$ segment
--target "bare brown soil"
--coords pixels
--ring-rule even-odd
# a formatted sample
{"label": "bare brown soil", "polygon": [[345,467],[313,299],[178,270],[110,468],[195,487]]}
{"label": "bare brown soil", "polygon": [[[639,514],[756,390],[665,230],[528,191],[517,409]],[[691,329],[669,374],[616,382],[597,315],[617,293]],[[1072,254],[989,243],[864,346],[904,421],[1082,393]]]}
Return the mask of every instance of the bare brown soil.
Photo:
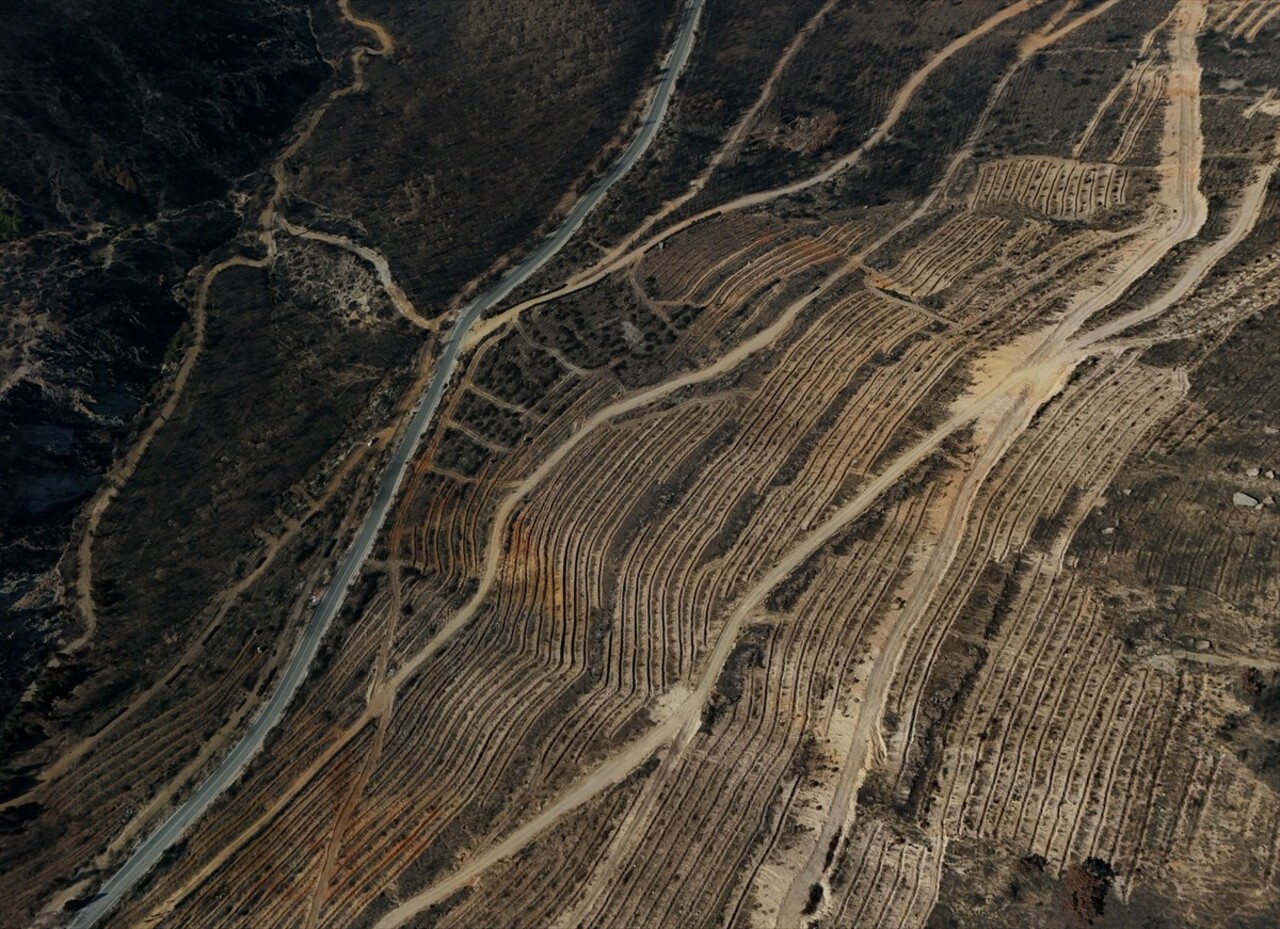
{"label": "bare brown soil", "polygon": [[[112,918],[110,926],[734,927],[1271,926],[1280,916],[1280,375],[1280,248],[1280,74],[1266,56],[1280,44],[1280,21],[1252,2],[1027,0],[1013,3],[814,4],[760,24],[750,95],[737,90],[674,191],[602,217],[576,266],[476,326],[381,544],[294,706],[254,765]],[[95,574],[118,580],[116,609],[143,628],[156,572],[182,572],[194,513],[262,530],[262,565],[195,590],[181,667],[213,660],[256,598],[303,605],[368,490],[365,478],[395,424],[387,371],[405,339],[440,327],[420,293],[464,286],[510,245],[498,233],[464,249],[448,272],[409,267],[432,223],[349,211],[343,219],[300,208],[263,228],[277,250],[217,275],[201,362],[95,533]],[[226,661],[199,687],[171,669],[88,741],[47,754],[42,782],[4,808],[24,836],[0,887],[47,923],[95,878],[67,863],[109,865],[224,745],[235,723],[155,766],[129,752],[126,733],[147,747],[251,710],[288,635],[263,628],[268,648]],[[294,297],[273,306],[272,338],[314,358],[313,382],[292,367],[259,386],[270,423],[326,436],[327,466],[279,474],[274,499],[296,495],[275,526],[236,506],[236,485],[267,486],[236,471],[209,491],[163,484],[186,454],[220,458],[177,427],[183,411],[219,410],[221,380],[201,378],[217,313],[233,289],[271,294],[273,268]],[[386,72],[425,38],[403,11],[346,14],[380,41],[364,72],[370,94],[337,97],[333,109],[371,121],[403,78]],[[856,25],[891,58],[837,95],[840,43]],[[715,71],[705,49],[658,153],[669,156]],[[459,4],[457,46],[488,36],[512,4]],[[329,190],[347,170],[289,157],[289,191]],[[579,100],[573,49],[598,54],[567,3],[566,101]],[[322,320],[304,281],[318,266],[345,309]],[[101,539],[116,510],[157,504],[172,508]],[[325,419],[276,399],[324,389]],[[702,41],[751,29],[714,11]],[[531,48],[551,41],[542,13],[526,12]],[[256,342],[236,329],[223,378]],[[388,400],[353,429],[359,403],[379,389]],[[87,796],[111,814],[73,823]],[[111,641],[102,620],[86,649],[101,656]],[[290,447],[288,430],[270,436],[277,468]],[[417,124],[392,131],[391,147],[409,145]],[[155,570],[126,584],[139,555]],[[364,179],[385,192],[405,174]]]}

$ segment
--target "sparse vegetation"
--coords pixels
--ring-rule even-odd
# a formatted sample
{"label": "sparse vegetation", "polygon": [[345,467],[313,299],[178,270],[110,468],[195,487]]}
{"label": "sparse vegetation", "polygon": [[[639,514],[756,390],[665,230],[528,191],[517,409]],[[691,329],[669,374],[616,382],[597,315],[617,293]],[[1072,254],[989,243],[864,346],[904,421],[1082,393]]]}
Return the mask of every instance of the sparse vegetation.
{"label": "sparse vegetation", "polygon": [[16,238],[20,234],[22,226],[21,219],[14,211],[0,207],[0,242],[4,242]]}
{"label": "sparse vegetation", "polygon": [[[1204,81],[1200,3],[849,2],[709,8],[698,55],[640,187],[654,194],[720,148],[778,60],[784,64],[724,163],[679,208],[641,228],[642,196],[592,220],[573,267],[532,298],[508,302],[473,329],[395,507],[290,711],[245,775],[114,917],[123,925],[336,926],[892,926],[941,928],[1219,925],[1224,911],[1262,927],[1280,911],[1280,760],[1277,610],[1280,289],[1274,156],[1253,143],[1280,138],[1280,109],[1241,131]],[[159,820],[158,790],[188,790],[270,689],[306,604],[324,595],[403,412],[410,345],[368,268],[292,244],[278,249],[275,268],[240,268],[217,279],[204,364],[96,538],[102,629],[88,658],[51,675],[35,699],[97,746],[63,769],[21,730],[0,830],[23,836],[0,856],[0,891],[28,916],[51,896],[68,862]],[[383,244],[416,293],[446,296],[529,232],[625,118],[625,102],[653,61],[667,6],[622,11],[565,0],[537,10],[502,0],[465,1],[431,15],[369,7],[399,47],[334,108],[344,144],[290,162],[314,217]],[[345,190],[367,150],[362,132],[393,117],[385,171]],[[543,123],[552,83],[569,112],[505,169],[513,134]],[[490,85],[459,101],[469,54]],[[1227,80],[1235,60],[1218,50],[1204,57]],[[1211,7],[1219,34],[1254,42]],[[864,145],[861,155],[827,177],[824,166]],[[167,621],[173,642],[146,638]],[[798,193],[775,184],[817,177]]]}

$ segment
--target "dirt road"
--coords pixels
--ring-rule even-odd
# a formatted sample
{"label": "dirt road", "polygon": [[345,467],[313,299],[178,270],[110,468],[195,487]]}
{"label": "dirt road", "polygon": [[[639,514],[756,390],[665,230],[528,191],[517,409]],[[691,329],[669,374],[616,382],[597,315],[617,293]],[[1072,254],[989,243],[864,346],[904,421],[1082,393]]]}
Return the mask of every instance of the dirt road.
{"label": "dirt road", "polygon": [[[814,848],[818,850],[795,878],[778,917],[778,926],[796,925],[810,885],[821,878],[821,859],[827,843],[854,815],[854,798],[879,735],[880,717],[902,653],[957,550],[973,500],[988,475],[1044,403],[1059,392],[1083,354],[1068,342],[1095,314],[1114,303],[1134,281],[1151,270],[1175,245],[1197,235],[1207,216],[1207,204],[1199,188],[1203,143],[1200,127],[1200,69],[1194,40],[1204,16],[1204,0],[1181,0],[1170,45],[1171,60],[1161,191],[1154,221],[1137,236],[1104,282],[1083,290],[1059,324],[1022,343],[987,382],[957,403],[946,421],[907,450],[765,574],[739,602],[727,620],[695,688],[685,694],[657,726],[596,769],[505,838],[474,857],[450,877],[402,903],[379,921],[376,929],[393,929],[472,881],[493,864],[519,851],[562,817],[627,776],[635,767],[665,748],[677,752],[695,735],[702,710],[745,624],[771,591],[958,431],[976,423],[982,432],[982,450],[954,499],[942,532],[869,675],[858,721],[830,815]],[[517,501],[593,427],[651,398],[648,391],[601,411],[582,432],[554,454],[509,500]],[[702,378],[700,372],[661,385],[665,394]],[[500,509],[489,551],[502,542],[498,531],[515,502]],[[1025,8],[1021,3],[992,18],[1001,22]],[[1144,319],[1164,311],[1158,306],[1147,308]],[[486,582],[497,562],[491,556]],[[978,37],[972,32],[952,45]],[[910,98],[906,87],[898,102]],[[915,86],[928,75],[921,72]]]}
{"label": "dirt road", "polygon": [[[388,463],[370,509],[295,647],[274,691],[247,730],[227,756],[159,828],[140,844],[71,923],[72,929],[88,929],[114,908],[182,835],[244,771],[283,716],[309,670],[327,628],[344,603],[348,589],[366,562],[416,453],[417,446],[433,422],[435,410],[450,381],[471,324],[544,265],[571,239],[588,215],[648,149],[664,119],[677,81],[692,50],[697,27],[705,0],[689,0],[668,59],[639,132],[603,177],[580,199],[560,226],[525,258],[462,312],[436,363],[436,370],[410,421],[406,433]],[[260,216],[261,237],[268,250],[268,260],[273,254],[277,211],[287,185],[286,162],[314,129],[328,104],[338,96],[363,87],[362,70],[357,66],[354,84],[337,92],[309,120],[304,130],[274,163],[275,192]],[[353,17],[347,0],[341,0],[340,9],[352,24],[372,31],[379,40],[381,49],[356,49],[352,62],[358,65],[366,54],[386,54],[395,46],[379,25]]]}
{"label": "dirt road", "polygon": [[888,136],[927,79],[957,53],[1011,19],[1042,4],[1045,0],[1020,0],[999,11],[941,49],[907,80],[895,97],[886,116],[868,138],[853,152],[836,161],[818,173],[780,187],[744,196],[686,218],[664,229],[655,235],[617,255],[611,253],[595,265],[574,276],[564,286],[517,304],[477,326],[472,338],[473,344],[516,318],[524,311],[589,287],[639,259],[662,242],[698,223],[721,214],[755,207],[826,182],[853,166]]}

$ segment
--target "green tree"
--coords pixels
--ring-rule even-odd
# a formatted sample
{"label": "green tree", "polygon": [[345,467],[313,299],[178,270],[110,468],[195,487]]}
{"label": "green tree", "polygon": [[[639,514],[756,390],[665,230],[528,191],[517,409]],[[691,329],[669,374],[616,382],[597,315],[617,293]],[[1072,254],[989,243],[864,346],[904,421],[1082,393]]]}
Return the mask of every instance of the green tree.
{"label": "green tree", "polygon": [[21,220],[15,213],[0,207],[0,242],[8,241],[18,236],[21,226]]}

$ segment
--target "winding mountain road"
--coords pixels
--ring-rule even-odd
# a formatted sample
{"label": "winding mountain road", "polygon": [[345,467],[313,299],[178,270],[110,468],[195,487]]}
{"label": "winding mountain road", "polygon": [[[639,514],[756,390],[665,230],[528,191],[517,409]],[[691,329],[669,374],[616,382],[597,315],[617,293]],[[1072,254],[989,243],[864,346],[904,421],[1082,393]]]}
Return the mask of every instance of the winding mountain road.
{"label": "winding mountain road", "polygon": [[431,380],[416,408],[404,436],[388,464],[368,514],[306,626],[273,693],[243,737],[202,784],[170,816],[165,823],[137,847],[88,904],[70,922],[71,929],[90,929],[109,913],[231,784],[236,782],[281,719],[307,675],[326,630],[343,605],[350,586],[366,562],[420,442],[433,422],[435,411],[451,379],[470,326],[535,273],[567,243],[614,184],[629,172],[650,146],[664,120],[680,74],[689,59],[705,0],[688,0],[672,48],[637,134],[605,175],[598,179],[551,235],[461,312],[438,360]]}

